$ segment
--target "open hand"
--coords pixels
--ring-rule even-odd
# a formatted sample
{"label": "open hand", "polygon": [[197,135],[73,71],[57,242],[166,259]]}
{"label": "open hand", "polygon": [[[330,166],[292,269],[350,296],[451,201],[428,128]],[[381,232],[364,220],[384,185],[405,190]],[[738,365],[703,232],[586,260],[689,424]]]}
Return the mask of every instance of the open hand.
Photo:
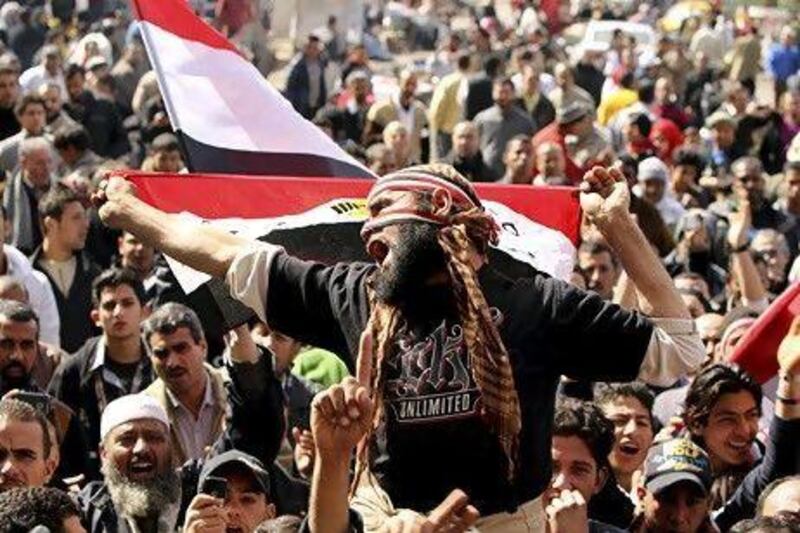
{"label": "open hand", "polygon": [[598,224],[617,219],[622,216],[629,216],[630,194],[624,175],[618,168],[613,167],[609,168],[595,167],[584,175],[584,179],[580,186],[581,193],[580,198],[581,207],[591,222]]}

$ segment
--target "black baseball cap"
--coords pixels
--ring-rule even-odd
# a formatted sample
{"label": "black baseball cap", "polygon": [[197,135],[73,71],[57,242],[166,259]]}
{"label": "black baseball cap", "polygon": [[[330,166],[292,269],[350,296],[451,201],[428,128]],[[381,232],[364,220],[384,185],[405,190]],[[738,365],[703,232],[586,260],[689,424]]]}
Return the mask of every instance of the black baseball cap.
{"label": "black baseball cap", "polygon": [[258,485],[266,495],[270,495],[270,478],[269,474],[261,461],[254,457],[238,450],[230,450],[215,456],[208,460],[204,465],[201,471],[198,481],[198,487],[203,487],[204,483],[209,476],[214,476],[216,472],[226,467],[233,466],[238,466],[250,473],[253,477]]}
{"label": "black baseball cap", "polygon": [[711,466],[708,456],[703,449],[688,439],[675,439],[656,445],[649,450],[645,463],[645,488],[654,495],[680,482],[691,482],[700,488],[704,494],[708,495],[712,481]]}

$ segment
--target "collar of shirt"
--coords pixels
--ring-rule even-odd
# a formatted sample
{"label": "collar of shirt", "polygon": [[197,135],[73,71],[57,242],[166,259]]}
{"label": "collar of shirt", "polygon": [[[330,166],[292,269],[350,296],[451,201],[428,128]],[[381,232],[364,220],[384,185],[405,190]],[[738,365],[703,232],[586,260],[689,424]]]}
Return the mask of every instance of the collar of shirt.
{"label": "collar of shirt", "polygon": [[[213,386],[207,372],[204,371],[205,378],[205,389],[203,401],[201,405],[200,411],[209,407],[213,407],[214,403],[213,390]],[[169,388],[165,386],[166,395],[173,409],[183,409],[186,413],[191,415],[193,419],[197,419],[191,412],[172,392]]]}
{"label": "collar of shirt", "polygon": [[117,375],[104,367],[107,347],[105,341],[101,339],[97,344],[91,367],[89,369],[89,375],[93,375],[96,371],[101,370],[104,381],[128,393],[137,393],[140,391],[143,378],[145,359],[146,356],[141,358],[138,363],[136,371],[130,391],[125,391],[123,384]]}

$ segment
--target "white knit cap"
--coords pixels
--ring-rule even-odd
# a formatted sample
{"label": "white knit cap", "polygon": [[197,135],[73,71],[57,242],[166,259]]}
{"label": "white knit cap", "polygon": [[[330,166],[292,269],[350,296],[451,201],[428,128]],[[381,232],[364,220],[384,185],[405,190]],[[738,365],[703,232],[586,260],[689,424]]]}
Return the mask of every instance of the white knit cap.
{"label": "white knit cap", "polygon": [[140,393],[123,396],[110,402],[106,407],[102,414],[100,429],[100,435],[101,441],[104,440],[108,433],[115,428],[120,425],[133,420],[148,419],[153,419],[161,422],[169,428],[169,422],[166,411],[153,397],[145,394]]}
{"label": "white knit cap", "polygon": [[657,157],[649,157],[638,164],[638,181],[642,182],[653,179],[658,179],[665,183],[668,181],[669,171],[666,165]]}

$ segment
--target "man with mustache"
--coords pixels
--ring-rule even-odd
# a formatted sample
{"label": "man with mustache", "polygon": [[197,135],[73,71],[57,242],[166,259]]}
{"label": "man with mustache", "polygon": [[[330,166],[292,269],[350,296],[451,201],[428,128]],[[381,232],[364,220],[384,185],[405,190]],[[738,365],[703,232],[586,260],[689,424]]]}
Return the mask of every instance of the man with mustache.
{"label": "man with mustache", "polygon": [[179,465],[191,459],[200,459],[206,455],[206,449],[213,444],[222,433],[226,402],[226,394],[222,372],[206,363],[207,346],[202,326],[196,314],[183,304],[169,303],[156,310],[143,324],[143,335],[149,349],[152,366],[157,378],[144,392],[156,399],[168,414],[171,422],[172,451],[175,464]]}
{"label": "man with mustache", "polygon": [[[342,263],[331,267],[294,258],[279,247],[250,241],[207,226],[190,225],[139,201],[124,180],[112,179],[95,196],[103,221],[131,232],[191,267],[226,279],[234,296],[255,310],[263,322],[297,339],[349,357],[350,367],[370,365],[365,381],[378,405],[366,440],[376,446],[360,446],[357,473],[374,473],[394,505],[424,513],[438,505],[455,488],[463,490],[485,518],[477,526],[488,531],[543,526],[541,495],[550,480],[549,456],[554,396],[560,374],[580,379],[641,380],[667,386],[703,361],[704,351],[685,306],[655,254],[628,213],[629,193],[621,172],[597,168],[586,174],[581,201],[585,213],[604,235],[645,300],[648,316],[622,309],[593,295],[537,272],[520,279],[508,279],[486,264],[489,246],[497,242],[497,229],[468,181],[446,164],[406,168],[378,179],[368,197],[369,218],[361,233],[374,263]],[[385,502],[371,507],[375,519],[397,515],[393,506]],[[366,329],[370,349],[359,349],[361,335]]]}
{"label": "man with mustache", "polygon": [[56,460],[59,469],[57,474],[59,478],[84,474],[85,468],[86,446],[81,436],[78,420],[73,411],[67,405],[48,395],[40,388],[33,376],[37,361],[41,358],[39,341],[39,318],[28,305],[14,301],[0,301],[0,398],[13,397],[20,393],[33,393],[41,395],[46,414],[55,429],[56,445],[60,447],[61,461]]}

